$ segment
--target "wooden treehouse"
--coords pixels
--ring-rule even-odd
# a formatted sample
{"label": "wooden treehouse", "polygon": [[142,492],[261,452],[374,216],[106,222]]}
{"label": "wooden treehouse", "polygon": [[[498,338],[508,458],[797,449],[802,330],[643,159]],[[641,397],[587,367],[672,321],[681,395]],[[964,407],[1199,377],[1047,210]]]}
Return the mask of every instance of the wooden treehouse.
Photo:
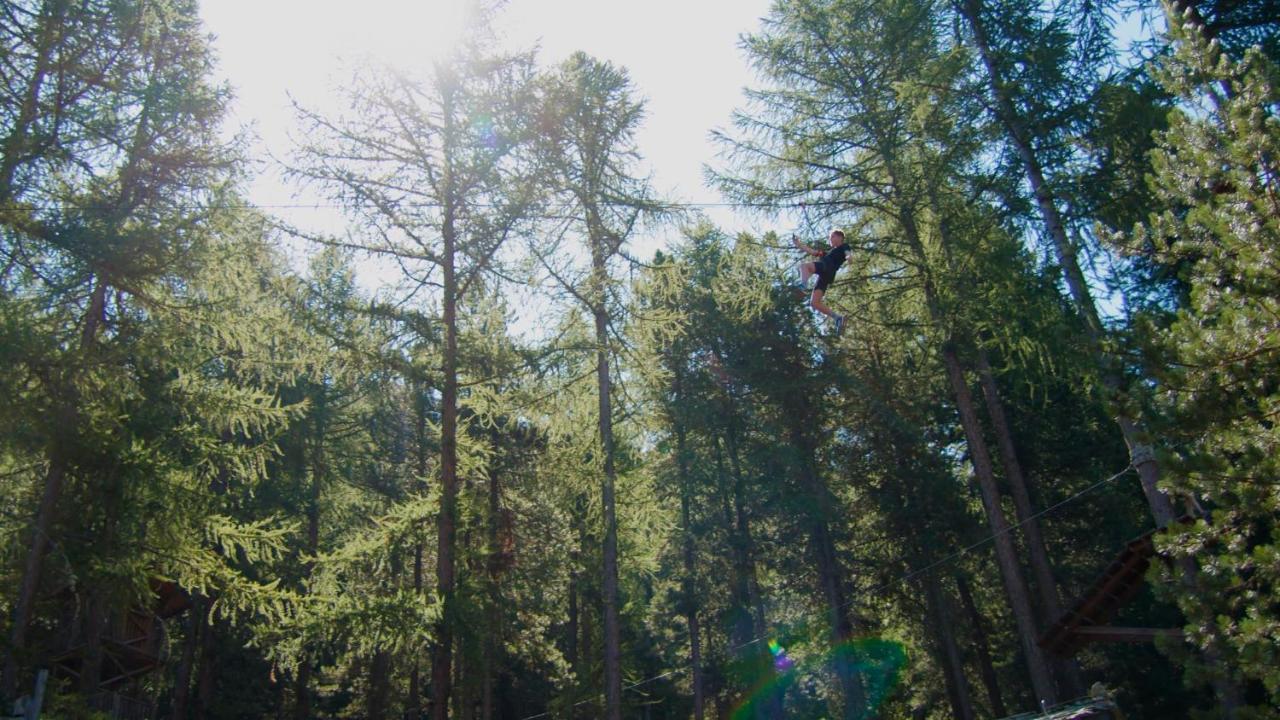
{"label": "wooden treehouse", "polygon": [[[149,606],[135,606],[113,618],[100,638],[102,661],[99,690],[114,692],[136,679],[159,667],[163,663],[164,637],[163,621],[181,613],[191,606],[190,597],[173,582],[152,581],[153,601]],[[82,638],[52,660],[55,674],[79,681],[88,647],[87,639]]]}
{"label": "wooden treehouse", "polygon": [[[1155,529],[1128,542],[1115,558],[1069,609],[1059,617],[1037,642],[1048,652],[1061,657],[1072,657],[1089,643],[1140,643],[1151,642],[1160,637],[1181,638],[1182,629],[1134,627],[1114,625],[1113,621],[1119,613],[1142,589],[1148,568],[1156,557],[1155,537],[1164,529]],[[1056,720],[1115,719],[1124,717],[1099,684],[1091,696],[1038,711],[1011,716],[1004,720]],[[1182,517],[1179,522],[1191,522],[1191,517]]]}

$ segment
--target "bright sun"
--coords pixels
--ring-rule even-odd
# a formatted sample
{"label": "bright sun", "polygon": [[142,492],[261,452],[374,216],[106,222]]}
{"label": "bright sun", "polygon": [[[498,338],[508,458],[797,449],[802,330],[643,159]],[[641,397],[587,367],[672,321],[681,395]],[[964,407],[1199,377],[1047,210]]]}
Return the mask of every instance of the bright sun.
{"label": "bright sun", "polygon": [[225,68],[228,76],[242,78],[272,74],[288,79],[291,85],[310,83],[356,64],[390,65],[412,72],[425,69],[430,63],[447,55],[463,31],[470,0],[323,0],[207,0],[201,10],[210,29],[218,36],[217,45],[228,62]]}

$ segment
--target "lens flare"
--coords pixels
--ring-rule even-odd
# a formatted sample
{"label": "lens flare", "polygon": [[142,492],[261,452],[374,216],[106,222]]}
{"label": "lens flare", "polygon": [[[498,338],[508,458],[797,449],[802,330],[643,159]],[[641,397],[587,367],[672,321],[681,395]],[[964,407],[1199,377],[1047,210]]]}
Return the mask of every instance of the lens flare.
{"label": "lens flare", "polygon": [[898,685],[907,659],[906,648],[900,643],[880,638],[871,637],[852,639],[835,646],[816,660],[798,665],[788,656],[784,647],[774,638],[766,643],[772,660],[772,672],[761,672],[765,677],[753,687],[731,714],[732,720],[750,720],[756,716],[757,709],[766,703],[781,702],[786,690],[799,676],[846,671],[854,673],[859,679],[867,703],[863,710],[852,717],[874,717],[880,706]]}
{"label": "lens flare", "polygon": [[773,656],[774,660],[774,669],[779,672],[788,672],[794,667],[794,663],[787,655],[784,648],[774,639],[769,639],[768,644],[770,652]]}
{"label": "lens flare", "polygon": [[471,128],[479,144],[491,150],[497,149],[500,143],[500,137],[494,126],[493,119],[485,115],[481,115],[471,122]]}
{"label": "lens flare", "polygon": [[879,707],[898,685],[907,657],[905,646],[900,643],[880,638],[870,637],[849,640],[834,647],[828,655],[830,666],[838,669],[842,664],[860,677],[868,707],[862,716],[870,717],[876,715]]}

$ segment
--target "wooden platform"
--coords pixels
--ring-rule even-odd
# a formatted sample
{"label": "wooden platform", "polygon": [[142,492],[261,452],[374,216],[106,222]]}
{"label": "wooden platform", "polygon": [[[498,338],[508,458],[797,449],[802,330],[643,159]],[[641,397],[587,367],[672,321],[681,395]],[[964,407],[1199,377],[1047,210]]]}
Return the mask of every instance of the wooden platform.
{"label": "wooden platform", "polygon": [[1120,627],[1109,624],[1123,606],[1133,599],[1142,588],[1147,570],[1156,555],[1154,537],[1160,530],[1153,530],[1129,542],[1081,598],[1054,623],[1038,642],[1041,647],[1057,656],[1070,657],[1090,642],[1120,642],[1141,643],[1150,642],[1159,637],[1182,637],[1181,629],[1167,629]]}
{"label": "wooden platform", "polygon": [[[100,688],[107,690],[117,689],[136,677],[146,674],[159,667],[161,662],[157,652],[149,646],[149,638],[135,638],[124,640],[105,637],[101,641],[103,661],[101,671]],[[86,646],[81,644],[54,658],[54,663],[59,675],[79,680]]]}

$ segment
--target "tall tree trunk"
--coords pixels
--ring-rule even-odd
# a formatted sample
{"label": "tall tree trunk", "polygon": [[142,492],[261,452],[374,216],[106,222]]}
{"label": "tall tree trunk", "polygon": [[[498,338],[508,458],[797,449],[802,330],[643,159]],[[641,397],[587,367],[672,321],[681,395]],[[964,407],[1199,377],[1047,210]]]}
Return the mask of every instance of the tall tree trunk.
{"label": "tall tree trunk", "polygon": [[1061,607],[1055,578],[1033,506],[1004,408],[986,352],[979,347],[973,355],[985,403],[1000,454],[1010,492],[1027,548],[1042,613],[1040,617],[1045,628],[1061,615]]}
{"label": "tall tree trunk", "polygon": [[[996,112],[1023,163],[1024,169],[1073,301],[1084,321],[1088,334],[1090,349],[1101,372],[1102,381],[1117,409],[1116,420],[1129,451],[1131,465],[1136,469],[1156,527],[1166,527],[1178,518],[1170,497],[1159,488],[1160,470],[1154,451],[1144,438],[1144,431],[1140,424],[1125,408],[1121,397],[1126,385],[1119,363],[1105,348],[1102,341],[1104,330],[1097,308],[1080,267],[1075,246],[1067,234],[1054,193],[1044,177],[1043,166],[1033,144],[1032,136],[1013,103],[993,52],[982,15],[982,0],[960,0],[959,9],[969,26],[987,72]],[[1212,682],[1224,712],[1232,718],[1241,702],[1241,689],[1227,679],[1216,677]],[[1199,583],[1199,572],[1193,559],[1185,558],[1181,562],[1188,587],[1194,592]],[[1219,652],[1215,646],[1202,650],[1212,665]]]}
{"label": "tall tree trunk", "polygon": [[[67,444],[71,441],[64,435],[75,431],[78,414],[79,395],[75,376],[61,379],[61,395],[58,417],[48,452],[48,464],[43,491],[31,532],[30,543],[15,603],[0,689],[6,697],[13,697],[17,686],[18,656],[26,651],[26,634],[33,612],[53,523],[69,466]],[[89,304],[83,317],[79,353],[85,361],[93,353],[98,331],[104,320],[107,286],[106,279],[98,277],[95,281]]]}
{"label": "tall tree trunk", "polygon": [[[414,382],[415,394],[416,468],[418,478],[416,485],[419,491],[425,495],[427,488],[428,458],[427,433],[427,394],[425,383],[419,380]],[[409,695],[406,705],[406,715],[411,720],[419,720],[422,716],[422,693],[418,652],[412,650],[407,654],[410,665],[409,682]],[[415,595],[421,596],[424,589],[424,581],[423,544],[419,541],[415,543],[413,557],[413,589]]]}
{"label": "tall tree trunk", "polygon": [[[1056,621],[1061,613],[1057,584],[1034,510],[1027,484],[999,390],[985,349],[975,341],[971,347],[984,401],[996,440],[1006,479],[1025,540],[1039,600],[1041,626],[1046,627]],[[932,206],[939,217],[939,231],[943,240],[942,247],[949,272],[955,265],[948,220],[943,207],[935,193],[930,195]],[[930,297],[931,307],[936,307],[936,300]],[[934,311],[935,316],[941,313]]]}
{"label": "tall tree trunk", "polygon": [[[455,607],[455,552],[458,494],[457,465],[457,401],[458,389],[457,300],[458,286],[455,269],[457,239],[450,185],[450,173],[447,159],[444,171],[446,192],[442,238],[443,248],[441,263],[443,274],[442,321],[444,333],[441,427],[441,505],[438,517],[437,586],[443,605],[440,620],[437,624],[435,644],[432,656],[432,720],[447,720],[451,685],[452,648]],[[452,119],[451,101],[446,97],[445,106],[446,123]]]}
{"label": "tall tree trunk", "polygon": [[200,593],[194,592],[192,599],[192,605],[185,620],[186,633],[183,644],[183,648],[174,683],[174,690],[171,714],[172,720],[186,720],[191,686],[192,672],[194,668],[200,630],[204,613],[203,607],[204,599]]}
{"label": "tall tree trunk", "polygon": [[[1095,361],[1102,371],[1104,385],[1113,399],[1123,391],[1124,381],[1113,358],[1109,357],[1102,344],[1104,328],[1078,260],[1075,245],[1068,236],[1055,197],[1044,176],[1043,167],[1032,143],[1031,135],[1013,103],[993,53],[982,16],[982,0],[959,0],[959,9],[968,24],[987,73],[996,112],[1021,160],[1047,232],[1052,240],[1057,259],[1072,299],[1086,326]],[[1120,407],[1116,418],[1129,451],[1132,465],[1136,468],[1153,517],[1158,527],[1165,527],[1176,519],[1176,513],[1168,496],[1158,488],[1159,468],[1151,447],[1144,441],[1139,424]]]}
{"label": "tall tree trunk", "polygon": [[[1020,642],[1037,699],[1055,703],[1057,696],[1047,658],[1037,643],[1039,633],[1007,519],[1004,513],[991,459],[965,374],[949,331],[949,323],[927,269],[923,281],[926,309],[932,322],[949,334],[940,349],[943,363],[956,405],[993,537],[998,565],[1008,601],[1016,622]],[[905,239],[922,266],[926,269],[928,256],[921,239],[914,208],[904,203],[900,207],[899,219]]]}
{"label": "tall tree trunk", "polygon": [[[1025,537],[1038,599],[1038,627],[1046,628],[1056,621],[1061,613],[1057,584],[1031,500],[1016,448],[996,382],[985,349],[975,343],[972,348],[985,404],[988,410],[1006,478],[1012,496],[1019,525]],[[1083,694],[1083,686],[1076,663],[1071,658],[1048,658],[1059,688],[1059,697],[1076,697]],[[949,270],[954,267],[953,246],[950,235],[948,217],[936,193],[930,193],[930,200],[938,218],[941,247]],[[936,320],[942,316],[930,281],[926,285],[931,316]],[[917,242],[914,249],[923,259],[923,250]]]}
{"label": "tall tree trunk", "polygon": [[1051,678],[1047,659],[1037,642],[1038,633],[1031,605],[997,487],[990,458],[966,379],[953,345],[947,342],[942,351],[944,363],[957,405],[989,524],[994,536],[993,540],[998,564],[1018,630],[1018,634],[1037,699],[1054,703],[1057,699],[1057,693]]}
{"label": "tall tree trunk", "polygon": [[925,571],[921,581],[924,587],[927,611],[933,630],[932,634],[939,647],[939,660],[943,670],[948,696],[952,706],[952,717],[958,720],[972,720],[975,716],[969,689],[963,670],[963,664],[954,635],[955,624],[952,620],[949,604],[944,597],[936,574]]}
{"label": "tall tree trunk", "polygon": [[392,657],[389,652],[379,651],[373,657],[369,665],[366,711],[368,720],[385,720],[388,714],[390,690],[390,676],[392,669]]}
{"label": "tall tree trunk", "polygon": [[39,12],[38,28],[34,34],[36,41],[35,56],[18,111],[9,133],[3,140],[3,151],[0,155],[0,206],[13,198],[15,190],[13,186],[17,168],[32,155],[32,126],[40,116],[40,96],[51,71],[55,65],[54,55],[62,40],[63,28],[71,0],[49,0],[43,3]]}
{"label": "tall tree trunk", "polygon": [[195,720],[206,720],[215,702],[217,658],[216,645],[215,641],[219,622],[215,622],[213,615],[213,599],[207,599],[204,610],[205,614],[202,620],[202,629],[199,640],[198,678],[197,678],[194,714]]}
{"label": "tall tree trunk", "polygon": [[973,633],[980,674],[987,693],[992,712],[995,717],[1005,717],[1008,713],[1001,695],[1000,687],[992,658],[986,620],[980,612],[973,598],[967,581],[963,575],[957,574],[955,578],[962,603],[969,618],[969,625]]}
{"label": "tall tree trunk", "polygon": [[[689,474],[685,430],[679,420],[675,420],[677,441],[677,461],[679,472],[682,532],[682,553],[685,575],[683,582],[682,604],[686,616],[689,635],[693,694],[693,710],[695,720],[704,720],[704,691],[696,588],[695,583],[696,569],[694,541],[690,507],[691,482]],[[676,401],[681,403],[682,395],[677,374]]]}
{"label": "tall tree trunk", "polygon": [[606,720],[622,720],[622,698],[620,628],[618,588],[617,527],[615,490],[614,441],[612,429],[611,384],[609,364],[608,339],[606,244],[608,240],[594,211],[588,210],[592,259],[592,296],[596,347],[599,438],[603,464],[602,498],[604,527],[602,592],[603,602],[604,658],[606,710]]}
{"label": "tall tree trunk", "polygon": [[[1056,580],[1023,472],[998,388],[985,349],[976,348],[975,361],[988,413],[997,442],[1020,527],[1023,531],[1041,609],[1040,627],[1048,628],[1060,618],[1062,611]],[[1053,658],[1052,662],[1062,697],[1078,697],[1084,695],[1084,686],[1077,663],[1071,658]]]}

